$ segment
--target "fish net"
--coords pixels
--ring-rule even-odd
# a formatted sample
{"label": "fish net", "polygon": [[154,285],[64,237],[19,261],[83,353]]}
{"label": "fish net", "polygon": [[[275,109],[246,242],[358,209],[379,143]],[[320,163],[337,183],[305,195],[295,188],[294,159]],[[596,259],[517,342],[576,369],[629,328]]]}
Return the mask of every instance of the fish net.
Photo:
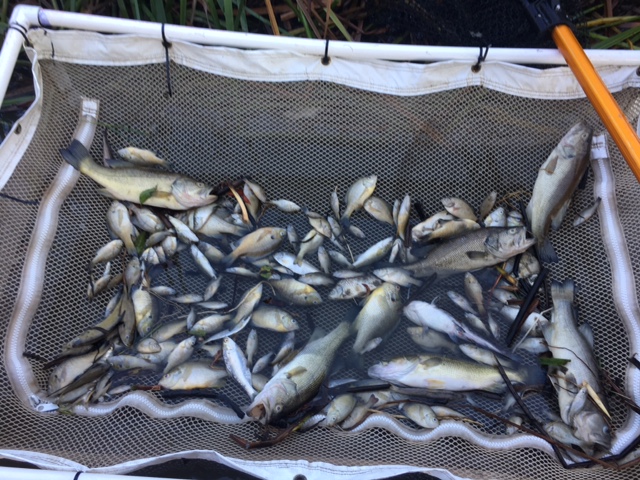
{"label": "fish net", "polygon": [[[170,69],[172,94],[168,96],[164,52],[155,39],[155,59],[148,61],[143,50],[123,53],[111,62],[65,57],[80,37],[86,53],[100,44],[115,49],[142,39],[37,31],[31,33],[42,91],[36,128],[11,135],[33,135],[0,197],[0,237],[5,250],[0,271],[0,337],[7,335],[40,203],[62,163],[59,152],[72,138],[82,97],[100,100],[99,125],[116,149],[129,145],[151,149],[171,160],[173,169],[214,185],[250,175],[272,198],[286,198],[324,214],[329,213],[330,193],[337,186],[341,197],[356,177],[377,174],[377,195],[392,202],[408,193],[430,214],[441,210],[441,197],[460,196],[477,208],[487,194],[495,189],[502,206],[527,202],[541,164],[569,128],[581,118],[597,130],[603,129],[591,105],[575,90],[566,95],[535,92],[523,79],[543,74],[520,67],[484,65],[481,75],[487,75],[484,85],[466,81],[449,88],[384,89],[384,82],[349,79],[349,68],[372,68],[384,79],[403,72],[413,79],[436,66],[349,62],[334,58],[327,68],[316,59],[280,53],[247,52],[174,44]],[[269,448],[246,451],[230,440],[230,434],[253,440],[263,432],[258,422],[231,423],[207,420],[194,409],[185,414],[179,409],[194,402],[184,398],[165,400],[156,392],[143,393],[158,405],[175,405],[171,413],[155,408],[140,409],[125,402],[100,414],[42,414],[19,400],[4,362],[0,367],[0,415],[3,425],[0,449],[48,455],[49,464],[72,462],[91,468],[104,468],[181,452],[206,451],[243,462],[304,461],[363,468],[398,464],[416,469],[441,468],[463,477],[496,478],[637,479],[639,469],[617,471],[595,468],[565,470],[548,450],[522,446],[506,449],[505,425],[464,406],[455,407],[475,422],[452,434],[414,430],[409,421],[397,420],[404,431],[364,425],[354,432],[318,427]],[[58,354],[64,344],[100,319],[110,295],[105,293],[91,302],[86,299],[88,262],[109,237],[104,216],[111,201],[97,194],[95,183],[82,175],[59,211],[60,221],[46,263],[42,296],[21,349],[31,368],[16,375],[31,375],[34,384],[46,391],[49,374],[42,363]],[[581,320],[593,326],[597,361],[623,387],[630,353],[629,336],[612,300],[612,275],[597,216],[578,228],[571,228],[570,220],[593,202],[593,178],[591,174],[584,188],[578,191],[564,226],[550,237],[561,261],[549,266],[552,279],[574,278],[579,287],[577,303]],[[639,205],[640,187],[616,148],[609,144],[619,212],[636,278],[640,267]],[[309,337],[314,325],[329,331],[349,313],[353,303],[327,301],[328,288],[318,287],[325,302],[313,308],[292,307],[302,327],[297,336],[299,342]],[[185,250],[157,280],[184,293],[201,293],[206,284]],[[405,330],[411,323],[406,319],[379,349],[363,356],[364,369],[382,359],[420,353]],[[394,231],[360,211],[351,220],[366,233],[366,238],[349,240],[354,256]],[[294,226],[301,237],[310,228],[302,215],[289,215],[269,208],[260,222],[264,225]],[[461,315],[446,297],[446,290],[462,291],[462,280],[455,277],[428,289],[419,298],[430,301],[439,296],[439,306]],[[228,275],[217,299],[233,304],[256,281]],[[638,89],[627,86],[614,93],[630,120],[636,122],[640,111]],[[364,378],[363,370],[349,364],[351,339],[338,352],[336,378]],[[624,425],[630,414],[627,406],[612,394],[608,399],[614,430]],[[257,357],[279,348],[283,335],[260,331]],[[492,68],[505,69],[522,84],[489,89]],[[530,397],[526,403],[537,413],[556,408],[552,393]],[[231,380],[222,391],[240,406],[248,404],[245,393]],[[163,323],[187,314],[188,307],[163,305]],[[291,71],[272,72],[260,55],[290,63]],[[498,414],[502,403],[477,396],[475,405]],[[148,386],[158,383],[158,374],[138,375],[132,383]],[[471,64],[451,63],[451,75],[471,75]],[[560,67],[547,78],[571,78],[569,71]],[[91,150],[97,160],[102,154],[98,133]],[[245,67],[230,67],[224,62],[233,57]],[[248,328],[239,335],[236,342],[244,347]],[[225,404],[207,399],[204,410]],[[2,344],[4,359],[9,345]]]}

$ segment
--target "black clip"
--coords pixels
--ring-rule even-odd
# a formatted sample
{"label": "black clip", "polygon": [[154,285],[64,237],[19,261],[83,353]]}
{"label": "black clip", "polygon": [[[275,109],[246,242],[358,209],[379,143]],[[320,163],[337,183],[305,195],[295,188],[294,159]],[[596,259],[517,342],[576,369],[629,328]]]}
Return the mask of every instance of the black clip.
{"label": "black clip", "polygon": [[488,53],[489,49],[492,46],[489,44],[485,47],[484,51],[482,46],[479,47],[480,51],[477,61],[477,63],[471,67],[471,69],[474,73],[478,73],[480,71],[481,67],[481,63],[485,61]]}
{"label": "black clip", "polygon": [[321,63],[326,66],[329,65],[331,60],[329,56],[328,57],[329,39],[326,39],[325,50],[324,55],[321,60]]}
{"label": "black clip", "polygon": [[23,37],[27,46],[30,47],[32,46],[28,39],[27,34],[27,29],[21,25],[17,23],[13,23],[8,26],[8,29],[13,29],[19,32]]}
{"label": "black clip", "polygon": [[73,479],[74,480],[78,480],[80,476],[83,472],[82,471],[78,471],[78,473],[77,471]]}
{"label": "black clip", "polygon": [[169,52],[169,48],[171,47],[171,43],[167,41],[165,34],[165,25],[166,24],[162,23],[161,28],[162,40],[162,44],[165,49],[165,63],[167,83],[167,89],[168,89],[167,93],[170,98],[172,96],[172,92],[170,71]]}

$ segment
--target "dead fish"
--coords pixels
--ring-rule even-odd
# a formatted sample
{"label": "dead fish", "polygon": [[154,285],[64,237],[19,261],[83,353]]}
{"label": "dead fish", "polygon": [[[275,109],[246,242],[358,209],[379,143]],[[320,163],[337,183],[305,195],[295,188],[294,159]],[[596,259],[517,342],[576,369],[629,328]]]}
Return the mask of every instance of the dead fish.
{"label": "dead fish", "polygon": [[269,283],[275,291],[277,296],[288,303],[300,306],[310,306],[319,304],[323,301],[317,291],[311,286],[298,281],[294,279],[283,279],[279,280],[270,280]]}
{"label": "dead fish", "polygon": [[398,211],[397,220],[397,236],[404,240],[405,238],[405,233],[409,218],[411,206],[411,200],[409,195],[407,194],[404,198],[402,202]]}
{"label": "dead fish", "polygon": [[286,234],[286,230],[281,228],[268,227],[258,229],[242,238],[236,248],[220,262],[223,266],[228,267],[239,258],[252,259],[258,259],[266,256],[277,250],[280,246]]}
{"label": "dead fish", "polygon": [[374,275],[362,275],[362,276],[343,279],[337,283],[335,287],[331,291],[328,296],[330,300],[348,300],[356,298],[361,298],[366,296],[382,284],[382,280]]}
{"label": "dead fish", "polygon": [[378,221],[392,225],[394,225],[392,211],[391,207],[388,202],[376,196],[372,196],[365,201],[363,206],[365,211]]}
{"label": "dead fish", "polygon": [[466,202],[460,198],[452,197],[442,198],[442,203],[446,210],[452,215],[458,218],[470,220],[476,222],[476,216],[474,212],[472,207]]}
{"label": "dead fish", "polygon": [[360,178],[353,183],[345,195],[345,208],[340,219],[341,223],[345,229],[349,228],[351,215],[356,211],[362,208],[367,199],[372,195],[375,189],[377,181],[377,177],[375,174],[370,176]]}
{"label": "dead fish", "polygon": [[532,196],[527,208],[527,217],[530,223],[533,235],[537,240],[537,253],[542,262],[557,262],[558,258],[547,238],[548,231],[550,226],[555,230],[559,228],[567,210],[572,197],[589,164],[589,155],[593,130],[581,121],[572,127],[555,148],[540,168],[533,190]]}
{"label": "dead fish", "polygon": [[299,326],[296,320],[286,311],[276,307],[266,305],[262,305],[255,309],[251,317],[251,322],[254,326],[277,332],[287,332],[297,330]]}
{"label": "dead fish", "polygon": [[274,200],[267,202],[273,205],[280,210],[286,213],[296,213],[301,211],[301,207],[291,201],[283,199],[277,199],[279,200]]}
{"label": "dead fish", "polygon": [[485,198],[482,203],[480,207],[480,218],[484,218],[493,210],[497,197],[497,192],[491,191]]}
{"label": "dead fish", "polygon": [[580,213],[578,215],[574,221],[572,226],[576,227],[584,223],[590,219],[594,215],[598,208],[601,202],[601,198],[599,196],[591,207],[589,207]]}
{"label": "dead fish", "polygon": [[105,263],[110,261],[117,257],[123,247],[123,243],[121,239],[116,239],[111,241],[102,247],[98,250],[95,256],[91,261],[91,265],[95,265],[99,263]]}
{"label": "dead fish", "polygon": [[247,361],[238,345],[229,337],[225,337],[223,341],[222,347],[225,366],[229,374],[242,388],[252,400],[254,399],[257,394],[256,390],[253,388],[251,380],[251,373],[249,369]]}

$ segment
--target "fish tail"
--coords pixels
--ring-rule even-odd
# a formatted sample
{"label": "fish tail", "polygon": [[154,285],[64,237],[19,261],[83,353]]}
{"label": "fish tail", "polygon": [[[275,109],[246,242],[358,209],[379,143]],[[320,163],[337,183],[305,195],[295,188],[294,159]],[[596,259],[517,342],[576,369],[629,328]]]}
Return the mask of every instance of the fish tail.
{"label": "fish tail", "polygon": [[559,259],[555,251],[548,238],[545,238],[543,241],[538,243],[537,247],[537,251],[538,257],[541,262],[550,263],[558,263]]}
{"label": "fish tail", "polygon": [[224,268],[230,267],[234,262],[236,259],[233,253],[233,252],[222,258],[221,262],[220,260],[220,265]]}
{"label": "fish tail", "polygon": [[345,213],[340,219],[340,222],[343,229],[348,231],[350,226],[350,219],[349,215]]}
{"label": "fish tail", "polygon": [[81,165],[87,161],[92,161],[91,157],[89,152],[83,144],[77,140],[74,139],[67,149],[61,149],[60,152],[63,158],[78,171],[82,170],[81,169]]}
{"label": "fish tail", "polygon": [[571,279],[567,279],[562,283],[554,280],[551,285],[551,297],[554,302],[561,301],[567,301],[573,303],[575,295],[575,282]]}

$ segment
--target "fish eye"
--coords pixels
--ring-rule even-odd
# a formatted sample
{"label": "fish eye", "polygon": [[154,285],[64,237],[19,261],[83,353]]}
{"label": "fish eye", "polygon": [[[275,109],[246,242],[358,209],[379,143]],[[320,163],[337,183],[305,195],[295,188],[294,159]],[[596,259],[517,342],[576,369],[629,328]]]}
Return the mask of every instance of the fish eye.
{"label": "fish eye", "polygon": [[345,290],[344,292],[346,295],[350,295],[351,293],[350,289]]}
{"label": "fish eye", "polygon": [[516,228],[513,228],[509,229],[508,233],[511,234],[515,234],[517,233],[517,229]]}
{"label": "fish eye", "polygon": [[205,185],[201,182],[197,182],[196,185],[196,187],[201,188],[205,187],[203,186]]}
{"label": "fish eye", "polygon": [[269,237],[273,240],[275,240],[275,236],[273,235],[272,235]]}
{"label": "fish eye", "polygon": [[280,413],[281,412],[283,408],[281,404],[277,404],[279,405],[276,405],[275,410],[276,413]]}

